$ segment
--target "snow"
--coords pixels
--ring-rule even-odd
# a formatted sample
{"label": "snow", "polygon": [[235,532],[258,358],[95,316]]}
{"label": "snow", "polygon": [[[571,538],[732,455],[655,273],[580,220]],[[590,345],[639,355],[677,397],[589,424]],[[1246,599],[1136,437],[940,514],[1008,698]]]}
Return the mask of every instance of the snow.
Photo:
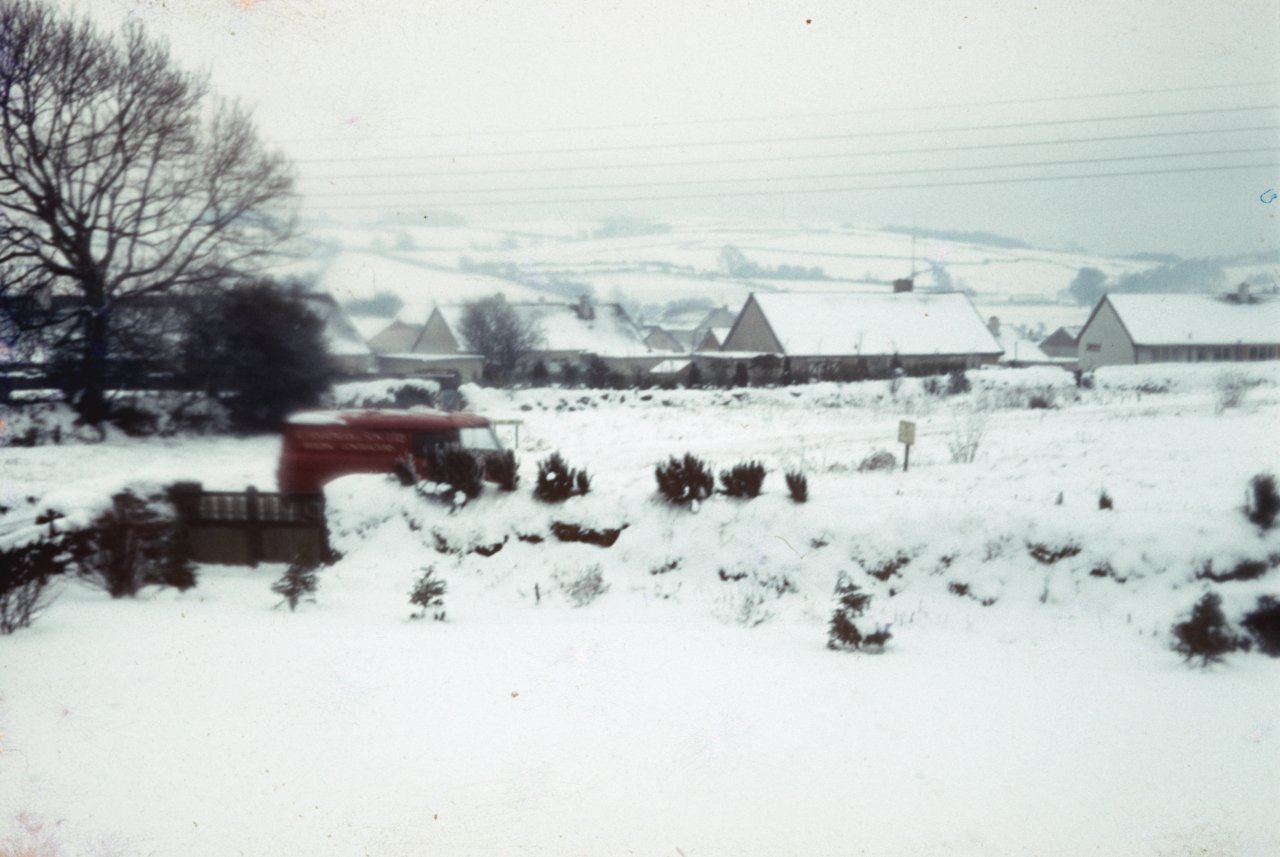
{"label": "snow", "polygon": [[[319,572],[318,602],[287,613],[268,589],[284,568],[201,567],[198,587],[185,593],[154,589],[122,602],[70,580],[32,627],[0,639],[0,838],[12,851],[52,834],[59,854],[656,854],[1133,855],[1278,853],[1275,768],[1280,760],[1280,660],[1243,652],[1208,670],[1188,667],[1170,649],[1170,629],[1207,590],[1219,592],[1232,622],[1277,584],[1275,567],[1257,580],[1212,584],[1197,573],[1280,553],[1280,530],[1262,535],[1239,510],[1249,477],[1280,465],[1280,364],[1252,364],[1244,404],[1218,413],[1214,385],[1224,365],[1107,367],[1082,391],[1058,368],[970,371],[973,392],[952,398],[927,395],[920,379],[725,391],[462,390],[478,413],[521,420],[520,491],[484,494],[454,513],[381,476],[347,476],[326,490],[331,539],[343,558]],[[277,439],[190,438],[0,449],[0,469],[40,507],[88,508],[128,479],[220,478],[222,488],[274,470]],[[757,500],[712,497],[695,512],[656,499],[652,465],[690,450],[720,469],[756,457],[771,470]],[[894,636],[881,656],[825,649],[833,586],[844,575],[873,595],[866,626],[889,624]],[[592,475],[591,493],[555,506],[530,497],[539,460],[554,450]],[[856,463],[877,447],[894,451],[899,419],[918,423],[909,471],[858,473]],[[409,620],[408,591],[428,566],[446,583],[446,621]],[[556,541],[552,523],[623,529],[612,548]],[[952,464],[949,442],[974,425],[982,431],[975,463]],[[780,471],[795,466],[808,473],[810,502],[791,503]],[[1029,556],[1035,544],[1081,550],[1051,566]],[[580,608],[582,582],[598,571],[606,591]],[[885,582],[870,573],[901,552],[909,562]],[[1029,395],[1049,395],[1057,407],[1029,410]],[[1116,507],[1098,510],[1104,488]]]}
{"label": "snow", "polygon": [[1264,298],[1255,303],[1232,303],[1214,296],[1173,294],[1108,294],[1107,299],[1115,309],[1135,343],[1145,345],[1171,345],[1188,344],[1221,345],[1240,343],[1269,344],[1280,342],[1280,300]]}
{"label": "snow", "polygon": [[987,354],[1000,353],[1000,348],[967,298],[960,294],[879,294],[833,292],[800,294],[754,294],[755,298],[785,353],[797,356],[853,355]]}

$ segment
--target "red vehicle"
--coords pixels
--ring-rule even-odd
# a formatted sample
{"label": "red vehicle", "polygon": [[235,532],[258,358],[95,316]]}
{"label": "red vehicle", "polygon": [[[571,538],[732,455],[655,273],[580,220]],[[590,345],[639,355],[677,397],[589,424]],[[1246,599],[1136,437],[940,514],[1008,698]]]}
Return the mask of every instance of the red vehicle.
{"label": "red vehicle", "polygon": [[302,412],[289,417],[284,424],[281,453],[277,477],[280,492],[286,493],[319,493],[325,483],[341,476],[357,473],[391,473],[398,460],[412,459],[418,473],[427,475],[425,458],[428,448],[456,443],[483,456],[501,451],[501,446],[489,420],[475,414],[447,412],[422,408],[408,410],[359,410]]}

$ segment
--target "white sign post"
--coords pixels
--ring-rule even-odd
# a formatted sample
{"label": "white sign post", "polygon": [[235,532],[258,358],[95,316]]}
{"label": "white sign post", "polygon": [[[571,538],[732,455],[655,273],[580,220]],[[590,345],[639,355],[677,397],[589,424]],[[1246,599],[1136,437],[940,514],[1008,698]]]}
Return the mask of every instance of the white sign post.
{"label": "white sign post", "polygon": [[902,420],[899,425],[899,429],[898,438],[899,442],[904,444],[904,472],[908,471],[910,449],[915,441],[915,434],[916,426],[915,422]]}

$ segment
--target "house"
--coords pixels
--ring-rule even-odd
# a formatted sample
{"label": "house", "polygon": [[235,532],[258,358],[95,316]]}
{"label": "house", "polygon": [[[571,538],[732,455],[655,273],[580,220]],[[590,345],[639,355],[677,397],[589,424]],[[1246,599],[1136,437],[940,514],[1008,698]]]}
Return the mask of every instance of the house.
{"label": "house", "polygon": [[301,296],[306,305],[324,324],[323,332],[330,354],[339,373],[344,376],[357,376],[370,374],[377,368],[375,355],[348,315],[330,294],[323,293],[306,293]]}
{"label": "house", "polygon": [[1059,328],[1039,343],[1039,349],[1051,358],[1069,358],[1073,360],[1077,359],[1079,334],[1084,329],[1080,326],[1064,326]]}
{"label": "house", "polygon": [[961,293],[924,294],[920,293],[811,292],[803,293],[752,293],[722,344],[722,351],[744,356],[770,354],[784,357],[790,369],[828,378],[882,376],[897,368],[919,371],[971,368],[996,362],[1003,351],[967,297]]}
{"label": "house", "polygon": [[1088,372],[1101,366],[1163,362],[1244,361],[1280,359],[1280,299],[1271,296],[1253,297],[1243,285],[1240,291],[1227,296],[1181,294],[1107,294],[1098,302],[1079,335],[1079,368]]}
{"label": "house", "polygon": [[[736,316],[725,306],[711,310],[699,309],[692,310],[686,309],[663,313],[655,324],[648,327],[649,335],[645,342],[661,350],[674,350],[686,353],[707,350],[719,350],[723,336],[736,320]],[[708,339],[708,332],[715,332],[714,342]]]}
{"label": "house", "polygon": [[990,316],[987,326],[993,337],[1004,351],[997,362],[1001,365],[1014,368],[1030,366],[1049,365],[1061,365],[1068,368],[1074,368],[1075,358],[1052,358],[1045,353],[1033,339],[1026,338],[1021,330],[1011,325],[1002,325],[998,317]]}

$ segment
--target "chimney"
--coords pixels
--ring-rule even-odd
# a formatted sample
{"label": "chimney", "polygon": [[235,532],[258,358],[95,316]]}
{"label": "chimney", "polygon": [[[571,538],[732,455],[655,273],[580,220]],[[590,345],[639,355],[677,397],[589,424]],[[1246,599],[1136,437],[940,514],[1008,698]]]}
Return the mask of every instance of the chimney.
{"label": "chimney", "polygon": [[579,297],[576,309],[581,320],[588,321],[594,320],[595,316],[595,312],[590,298],[587,294],[583,294]]}
{"label": "chimney", "polygon": [[1248,303],[1250,300],[1250,285],[1246,282],[1241,282],[1238,287],[1238,299],[1240,303]]}
{"label": "chimney", "polygon": [[896,279],[893,284],[894,293],[913,292],[913,279],[909,277]]}
{"label": "chimney", "polygon": [[992,336],[998,339],[1000,335],[1000,329],[1001,325],[998,317],[993,315],[989,319],[987,326]]}

